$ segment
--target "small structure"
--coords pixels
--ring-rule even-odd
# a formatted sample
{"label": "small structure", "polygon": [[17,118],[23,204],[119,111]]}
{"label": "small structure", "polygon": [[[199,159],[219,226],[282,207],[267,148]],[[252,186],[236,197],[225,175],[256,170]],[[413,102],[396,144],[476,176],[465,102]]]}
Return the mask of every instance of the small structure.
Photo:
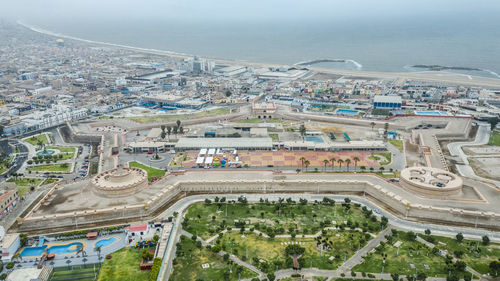
{"label": "small structure", "polygon": [[129,195],[136,192],[139,189],[147,186],[148,182],[147,172],[145,170],[138,168],[127,168],[119,167],[114,169],[104,172],[94,177],[91,182],[97,192],[102,194],[109,195],[120,196]]}
{"label": "small structure", "polygon": [[98,235],[98,233],[96,232],[89,232],[88,234],[87,232],[86,238],[89,240],[96,240],[96,239]]}
{"label": "small structure", "polygon": [[126,229],[127,233],[127,238],[139,237],[146,234],[149,228],[148,224],[140,224],[138,225],[132,225]]}
{"label": "small structure", "polygon": [[463,181],[459,176],[444,170],[428,167],[411,167],[401,171],[400,180],[404,187],[410,190],[429,197],[436,197],[440,198],[460,194],[462,191]]}

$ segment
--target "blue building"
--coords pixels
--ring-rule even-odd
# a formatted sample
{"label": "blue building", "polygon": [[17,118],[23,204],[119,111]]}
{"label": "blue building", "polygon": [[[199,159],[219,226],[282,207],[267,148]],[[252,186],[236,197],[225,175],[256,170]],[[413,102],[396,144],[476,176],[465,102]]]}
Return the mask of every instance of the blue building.
{"label": "blue building", "polygon": [[377,95],[374,97],[373,104],[373,108],[378,109],[383,109],[394,110],[401,109],[402,107],[402,100],[400,96],[385,96]]}

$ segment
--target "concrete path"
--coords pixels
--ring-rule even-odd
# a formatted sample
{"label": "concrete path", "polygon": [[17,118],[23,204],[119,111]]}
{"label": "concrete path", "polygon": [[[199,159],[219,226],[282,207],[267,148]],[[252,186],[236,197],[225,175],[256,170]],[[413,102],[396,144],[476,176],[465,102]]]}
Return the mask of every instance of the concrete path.
{"label": "concrete path", "polygon": [[391,228],[390,224],[389,226],[378,234],[374,239],[370,240],[368,244],[364,247],[358,251],[349,259],[341,265],[338,269],[338,271],[346,273],[351,271],[354,266],[362,262],[363,261],[363,257],[365,256],[372,250],[380,244],[380,242],[384,241],[385,243],[386,239],[385,236],[391,233],[392,226]]}
{"label": "concrete path", "polygon": [[500,181],[498,181],[478,176],[472,168],[468,159],[468,157],[463,150],[463,146],[476,146],[488,144],[489,140],[491,131],[489,124],[480,123],[476,136],[474,141],[470,142],[456,142],[448,144],[448,149],[451,156],[459,157],[465,165],[456,165],[457,170],[461,176],[467,177],[478,180],[493,184],[497,187],[500,187]]}

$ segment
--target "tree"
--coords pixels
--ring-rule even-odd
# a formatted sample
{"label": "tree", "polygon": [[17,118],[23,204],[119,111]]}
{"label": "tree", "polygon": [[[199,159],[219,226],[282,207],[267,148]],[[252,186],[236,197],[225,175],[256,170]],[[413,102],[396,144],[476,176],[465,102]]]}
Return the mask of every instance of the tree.
{"label": "tree", "polygon": [[332,172],[334,169],[334,167],[336,160],[333,156],[331,159],[330,157],[330,161],[332,166]]}
{"label": "tree", "polygon": [[358,158],[357,156],[353,158],[355,165],[355,169],[356,171],[358,161],[360,161],[359,156]]}
{"label": "tree", "polygon": [[172,127],[171,126],[167,126],[167,134],[170,135],[172,131]]}
{"label": "tree", "polygon": [[488,122],[490,125],[491,130],[494,130],[499,121],[499,118],[497,117],[492,117],[488,119]]}
{"label": "tree", "polygon": [[425,281],[427,277],[425,273],[421,272],[419,272],[416,277],[417,280],[421,281]]}
{"label": "tree", "polygon": [[500,269],[500,261],[493,261],[489,264],[490,274],[491,275],[495,277],[499,277]]}
{"label": "tree", "polygon": [[411,231],[406,234],[407,240],[412,241],[414,241],[416,238],[416,234],[413,232]]}
{"label": "tree", "polygon": [[486,246],[488,245],[490,241],[489,237],[485,235],[485,236],[482,237],[482,244]]}
{"label": "tree", "polygon": [[326,167],[329,162],[329,160],[325,159],[323,160],[324,166],[324,171],[326,171]]}
{"label": "tree", "polygon": [[303,141],[305,140],[304,137],[306,133],[306,128],[304,124],[301,124],[299,128],[299,131],[303,139]]}
{"label": "tree", "polygon": [[176,122],[177,127],[180,127],[181,126],[181,122],[182,121],[178,120]]}
{"label": "tree", "polygon": [[392,274],[391,272],[391,277],[393,281],[399,281],[399,274],[395,273]]}
{"label": "tree", "polygon": [[299,160],[301,161],[301,165],[303,169],[304,163],[306,160],[306,158],[305,157],[301,157]]}
{"label": "tree", "polygon": [[336,161],[340,164],[339,165],[341,171],[342,163],[344,163],[344,160],[340,159],[339,159]]}
{"label": "tree", "polygon": [[6,279],[8,275],[6,273],[2,273],[0,276],[0,280],[5,280]]}
{"label": "tree", "polygon": [[349,171],[349,166],[351,162],[351,158],[350,160],[349,158],[345,160],[346,165],[347,167],[347,171]]}
{"label": "tree", "polygon": [[461,243],[463,241],[464,237],[462,233],[458,233],[456,236],[456,238],[457,242]]}
{"label": "tree", "polygon": [[225,95],[226,97],[230,97],[232,94],[233,93],[229,90],[226,90]]}
{"label": "tree", "polygon": [[425,233],[428,237],[431,233],[431,230],[430,229],[426,229],[425,232]]}
{"label": "tree", "polygon": [[86,263],[88,260],[88,259],[84,257],[82,260],[84,264],[84,268],[86,268]]}
{"label": "tree", "polygon": [[179,128],[179,133],[182,134],[184,133],[184,129],[181,125]]}
{"label": "tree", "polygon": [[370,125],[372,130],[372,132],[375,125],[376,125],[375,122],[371,122]]}
{"label": "tree", "polygon": [[306,168],[306,172],[309,165],[310,165],[310,161],[309,160],[305,160],[304,164]]}

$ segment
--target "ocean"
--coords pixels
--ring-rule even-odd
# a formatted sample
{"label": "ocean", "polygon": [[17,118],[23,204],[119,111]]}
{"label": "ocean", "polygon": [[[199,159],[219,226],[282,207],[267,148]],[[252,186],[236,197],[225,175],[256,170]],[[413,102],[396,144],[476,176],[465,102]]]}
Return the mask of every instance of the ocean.
{"label": "ocean", "polygon": [[27,23],[50,31],[90,40],[197,55],[203,57],[283,64],[293,64],[304,61],[318,59],[340,59],[346,62],[321,63],[316,66],[373,71],[400,72],[426,70],[412,67],[414,65],[435,65],[453,67],[478,68],[474,71],[452,70],[447,71],[490,77],[500,78],[500,21],[494,18],[485,18],[472,22],[466,19],[405,19],[381,21],[351,22],[330,20],[306,21],[305,20],[252,22],[237,21],[219,22],[197,21],[141,20],[124,19],[82,21],[76,20],[60,22],[54,19],[41,22],[26,21]]}

